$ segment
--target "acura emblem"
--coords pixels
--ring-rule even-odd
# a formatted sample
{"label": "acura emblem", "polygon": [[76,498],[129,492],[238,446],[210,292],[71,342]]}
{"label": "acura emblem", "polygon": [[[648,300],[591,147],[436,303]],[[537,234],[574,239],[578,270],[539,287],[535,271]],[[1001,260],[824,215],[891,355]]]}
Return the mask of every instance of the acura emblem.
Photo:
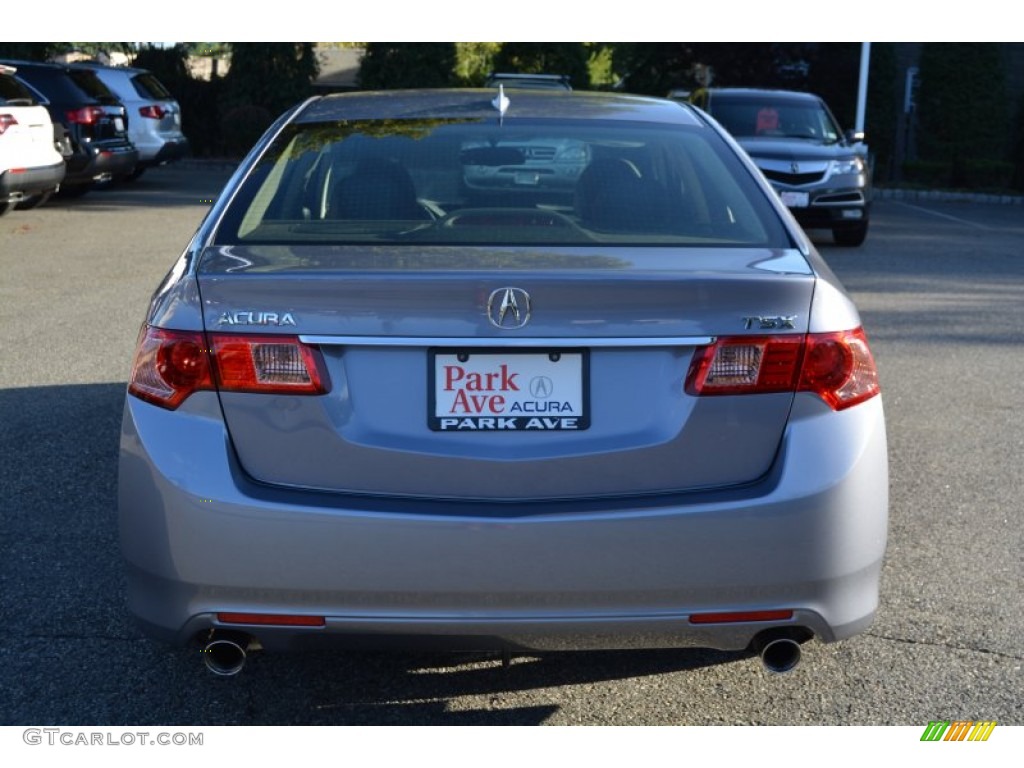
{"label": "acura emblem", "polygon": [[488,317],[492,325],[500,329],[507,330],[521,328],[527,324],[530,318],[531,306],[531,301],[528,293],[521,288],[505,287],[492,291],[488,299],[487,308]]}
{"label": "acura emblem", "polygon": [[791,165],[791,171],[794,175],[799,173],[800,167],[798,163],[796,162],[792,162]]}

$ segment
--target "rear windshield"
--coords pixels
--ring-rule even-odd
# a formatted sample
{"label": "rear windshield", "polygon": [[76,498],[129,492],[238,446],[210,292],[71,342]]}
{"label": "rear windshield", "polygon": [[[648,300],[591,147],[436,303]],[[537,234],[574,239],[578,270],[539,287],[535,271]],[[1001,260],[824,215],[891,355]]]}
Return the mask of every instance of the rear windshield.
{"label": "rear windshield", "polygon": [[0,74],[0,106],[34,106],[37,102],[29,91],[18,81],[12,75]]}
{"label": "rear windshield", "polygon": [[143,73],[132,78],[132,83],[136,91],[141,98],[149,100],[169,100],[173,99],[172,95],[156,77],[149,73]]}
{"label": "rear windshield", "polygon": [[83,92],[101,104],[119,104],[118,100],[92,70],[75,69],[68,72],[69,76]]}
{"label": "rear windshield", "polygon": [[775,100],[770,97],[722,101],[711,97],[710,112],[733,136],[740,137],[758,136],[763,137],[809,139],[828,144],[840,142],[841,133],[833,118],[823,104],[809,101],[791,102]]}
{"label": "rear windshield", "polygon": [[422,120],[297,123],[282,133],[247,178],[223,219],[215,240],[222,244],[265,244],[299,242],[517,245],[526,244],[583,245],[588,243],[654,245],[674,244],[788,246],[789,240],[779,218],[746,168],[719,138],[705,128],[641,124],[621,121],[514,120]]}

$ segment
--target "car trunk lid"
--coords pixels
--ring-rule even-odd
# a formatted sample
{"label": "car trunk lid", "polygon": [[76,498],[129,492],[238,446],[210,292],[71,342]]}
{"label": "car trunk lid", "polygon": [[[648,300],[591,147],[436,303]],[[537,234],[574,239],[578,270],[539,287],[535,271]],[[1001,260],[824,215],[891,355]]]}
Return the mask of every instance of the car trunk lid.
{"label": "car trunk lid", "polygon": [[296,335],[319,349],[332,388],[322,396],[220,392],[225,419],[241,465],[254,479],[269,484],[336,492],[491,501],[561,499],[676,492],[749,483],[767,472],[779,448],[793,396],[791,392],[698,398],[685,393],[685,382],[694,351],[720,335],[764,334],[765,318],[786,318],[784,333],[806,332],[814,278],[804,259],[793,250],[642,248],[601,249],[599,255],[580,248],[421,248],[229,246],[208,249],[198,276],[208,332]]}

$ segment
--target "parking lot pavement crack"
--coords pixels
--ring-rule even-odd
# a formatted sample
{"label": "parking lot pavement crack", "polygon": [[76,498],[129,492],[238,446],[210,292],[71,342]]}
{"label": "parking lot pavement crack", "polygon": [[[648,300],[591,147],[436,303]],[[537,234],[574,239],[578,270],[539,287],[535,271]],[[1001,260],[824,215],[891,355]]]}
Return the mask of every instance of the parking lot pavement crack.
{"label": "parking lot pavement crack", "polygon": [[903,638],[879,634],[872,632],[868,632],[864,635],[875,638],[888,641],[900,643],[938,647],[983,654],[1019,661],[1024,661],[1024,656],[1016,654],[984,648],[979,648],[954,644],[909,638]]}

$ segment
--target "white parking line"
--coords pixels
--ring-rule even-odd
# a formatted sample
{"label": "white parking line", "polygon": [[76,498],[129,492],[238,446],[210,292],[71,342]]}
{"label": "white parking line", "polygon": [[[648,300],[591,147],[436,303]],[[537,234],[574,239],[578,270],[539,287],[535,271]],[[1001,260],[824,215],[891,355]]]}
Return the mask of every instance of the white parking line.
{"label": "white parking line", "polygon": [[918,211],[938,217],[984,230],[988,230],[992,228],[966,219],[935,211],[922,207],[899,201],[894,201],[898,204],[912,209]]}

